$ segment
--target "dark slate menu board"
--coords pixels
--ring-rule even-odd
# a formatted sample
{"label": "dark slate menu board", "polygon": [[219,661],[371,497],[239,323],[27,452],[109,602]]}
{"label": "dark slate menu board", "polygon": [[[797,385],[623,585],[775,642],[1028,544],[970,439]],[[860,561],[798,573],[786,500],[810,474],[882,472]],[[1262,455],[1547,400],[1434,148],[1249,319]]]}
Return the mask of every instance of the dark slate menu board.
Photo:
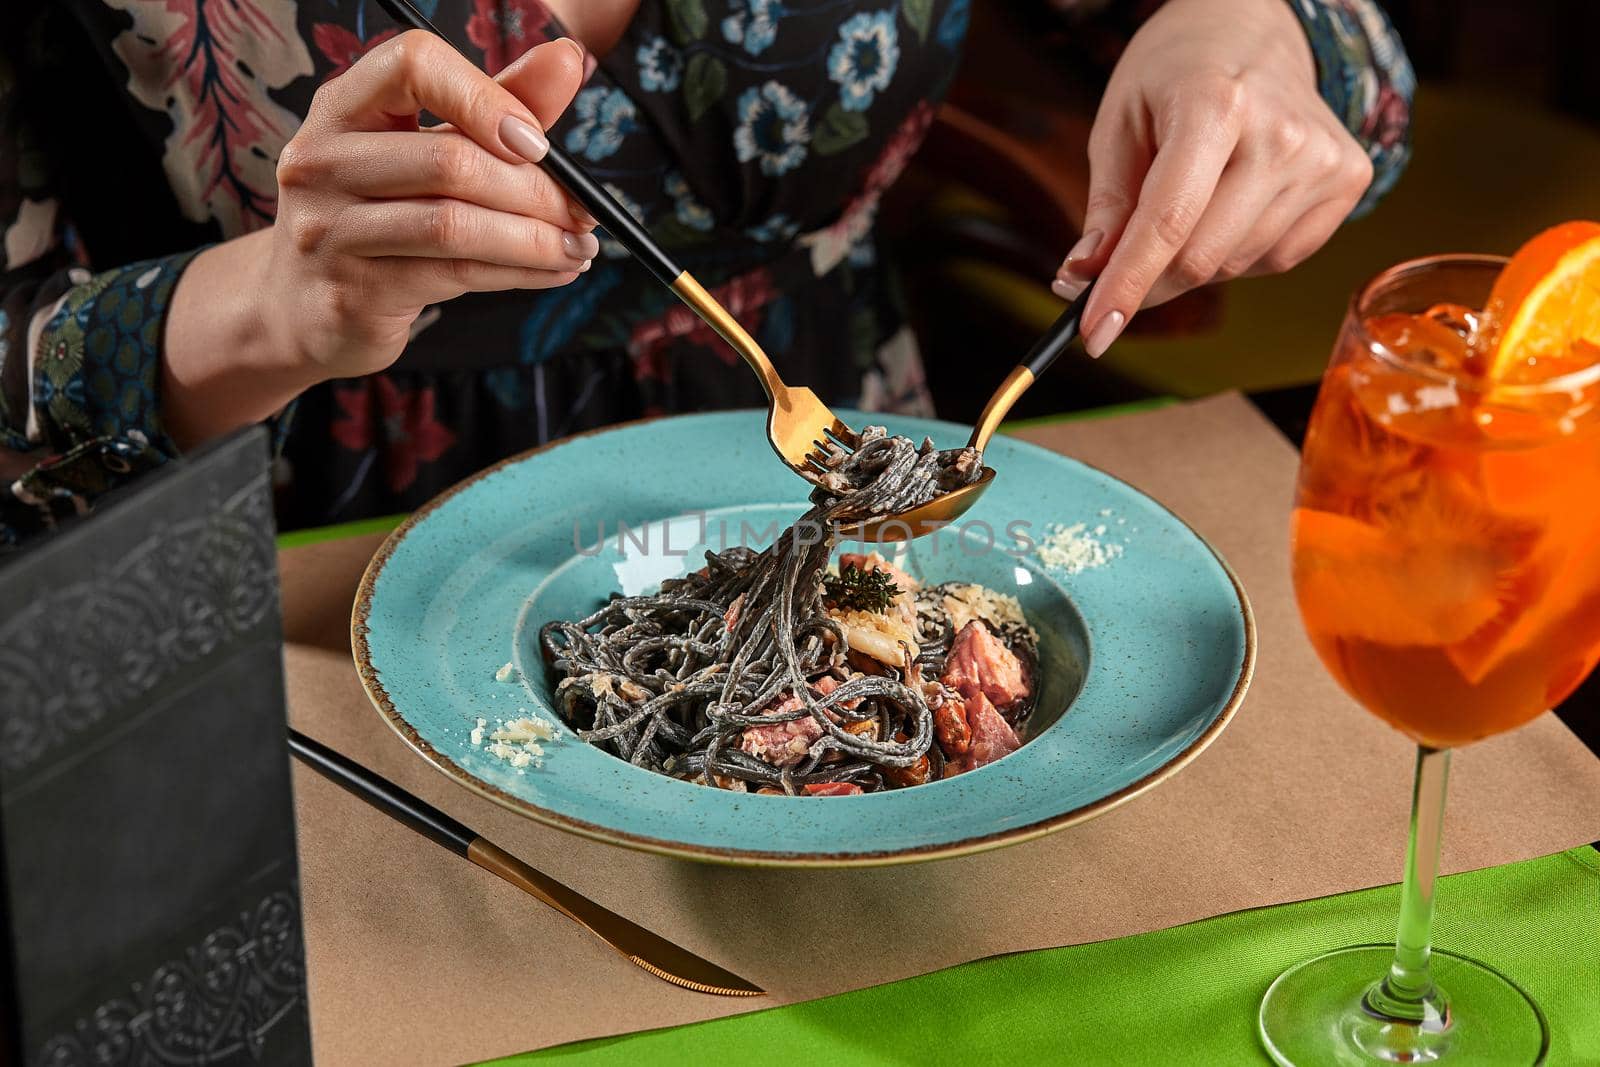
{"label": "dark slate menu board", "polygon": [[89,517],[0,563],[0,852],[6,941],[0,1001],[12,1062],[31,1065],[310,1064],[309,1027],[285,722],[280,620],[266,434],[257,428],[158,470]]}

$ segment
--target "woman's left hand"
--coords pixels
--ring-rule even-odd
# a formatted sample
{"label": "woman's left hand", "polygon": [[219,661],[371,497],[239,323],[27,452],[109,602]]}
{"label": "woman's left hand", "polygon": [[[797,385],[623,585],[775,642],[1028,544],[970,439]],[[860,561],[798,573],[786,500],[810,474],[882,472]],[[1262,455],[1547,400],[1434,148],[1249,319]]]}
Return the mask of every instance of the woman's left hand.
{"label": "woman's left hand", "polygon": [[1288,270],[1321,247],[1351,211],[1373,179],[1368,156],[1317,93],[1315,64],[1304,31],[1286,0],[1168,0],[1134,36],[1112,74],[1089,139],[1090,185],[1083,237],[1065,260],[1052,287],[1063,299],[1074,299],[1092,279],[1099,278],[1081,320],[1087,351],[1099,357],[1138,311],[1215,280]]}

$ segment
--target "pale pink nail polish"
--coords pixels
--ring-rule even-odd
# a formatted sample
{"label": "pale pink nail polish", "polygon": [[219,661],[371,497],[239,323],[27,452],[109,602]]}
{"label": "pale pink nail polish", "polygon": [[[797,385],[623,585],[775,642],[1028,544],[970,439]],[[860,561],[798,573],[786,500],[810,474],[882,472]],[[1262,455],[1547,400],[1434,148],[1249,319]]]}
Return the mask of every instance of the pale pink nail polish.
{"label": "pale pink nail polish", "polygon": [[1076,299],[1082,292],[1086,286],[1087,282],[1057,276],[1050,285],[1053,293],[1063,300],[1068,301]]}
{"label": "pale pink nail polish", "polygon": [[1093,255],[1097,249],[1103,237],[1102,230],[1094,229],[1083,234],[1068,253],[1064,265],[1066,269],[1071,270],[1077,264]]}
{"label": "pale pink nail polish", "polygon": [[1126,316],[1120,311],[1112,311],[1103,318],[1085,338],[1085,351],[1093,358],[1099,358],[1119,336],[1126,323]]}
{"label": "pale pink nail polish", "polygon": [[567,255],[574,259],[583,260],[592,259],[598,252],[598,239],[591,234],[576,234],[568,232],[562,235],[563,248]]}
{"label": "pale pink nail polish", "polygon": [[592,264],[592,260],[586,259],[578,269],[579,273],[587,272],[590,268]]}
{"label": "pale pink nail polish", "polygon": [[503,144],[514,153],[531,162],[537,163],[543,159],[548,152],[549,144],[545,134],[532,124],[515,116],[507,116],[501,120],[498,132]]}

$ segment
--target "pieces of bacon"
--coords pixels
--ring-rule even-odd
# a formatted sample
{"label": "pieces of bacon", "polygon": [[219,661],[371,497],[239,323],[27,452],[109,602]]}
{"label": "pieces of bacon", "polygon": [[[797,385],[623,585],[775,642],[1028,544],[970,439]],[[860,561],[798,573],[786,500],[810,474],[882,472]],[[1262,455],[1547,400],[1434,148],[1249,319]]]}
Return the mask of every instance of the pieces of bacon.
{"label": "pieces of bacon", "polygon": [[[799,763],[806,755],[811,744],[824,734],[823,727],[810,714],[784,722],[746,727],[740,738],[740,750],[777,767],[791,766]],[[777,714],[791,712],[801,707],[802,701],[793,693],[786,694],[763,714]],[[842,684],[830,675],[825,675],[810,686],[814,696],[825,698]],[[853,709],[861,703],[859,698],[843,702],[842,706]],[[872,728],[870,722],[863,729]]]}
{"label": "pieces of bacon", "polygon": [[[739,747],[744,752],[775,766],[782,767],[798,764],[807,754],[810,744],[822,736],[823,728],[810,714],[789,721],[747,727],[741,735]],[[765,710],[764,714],[777,714],[795,711],[803,705],[800,697],[787,692],[776,705]]]}
{"label": "pieces of bacon", "polygon": [[856,784],[840,782],[824,782],[820,783],[808,783],[802,788],[807,796],[833,796],[856,795],[864,793],[862,787]]}
{"label": "pieces of bacon", "polygon": [[999,709],[1011,707],[1031,693],[1023,664],[985,623],[975,619],[968,622],[956,636],[946,660],[941,684],[958,693],[960,699],[948,699],[934,711],[936,736],[948,759],[945,778],[992,763],[1020,747],[1021,740]]}
{"label": "pieces of bacon", "polygon": [[996,708],[1008,708],[1029,694],[1028,682],[1021,662],[983,622],[973,619],[956,636],[945,662],[940,682],[967,697],[980,691]]}
{"label": "pieces of bacon", "polygon": [[965,710],[971,733],[971,743],[966,765],[971,769],[989,764],[1019,749],[1021,742],[1013,728],[983,693],[977,693],[965,701]]}
{"label": "pieces of bacon", "polygon": [[946,755],[952,758],[963,756],[969,751],[972,736],[963,701],[958,698],[945,700],[933,713],[937,741]]}

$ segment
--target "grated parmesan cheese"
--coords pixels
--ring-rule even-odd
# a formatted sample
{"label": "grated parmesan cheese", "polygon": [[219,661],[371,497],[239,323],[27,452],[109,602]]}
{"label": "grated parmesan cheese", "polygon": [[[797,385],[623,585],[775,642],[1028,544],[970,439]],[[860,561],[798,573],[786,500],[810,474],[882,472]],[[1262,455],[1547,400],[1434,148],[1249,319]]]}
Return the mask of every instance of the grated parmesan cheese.
{"label": "grated parmesan cheese", "polygon": [[537,744],[514,745],[501,741],[494,741],[485,750],[497,758],[507,761],[513,768],[521,770],[531,763],[537,767],[542,765],[543,748]]}
{"label": "grated parmesan cheese", "polygon": [[508,661],[496,671],[494,676],[496,681],[504,683],[512,680],[514,671],[514,667],[512,663]]}
{"label": "grated parmesan cheese", "polygon": [[958,632],[973,618],[981,619],[997,629],[1009,625],[1029,627],[1019,603],[1015,597],[974,584],[948,584],[941,605],[949,616],[954,630]]}
{"label": "grated parmesan cheese", "polygon": [[1123,554],[1124,546],[1120,544],[1103,542],[1096,536],[1104,533],[1106,526],[1100,525],[1090,534],[1086,523],[1080,522],[1069,525],[1051,524],[1047,528],[1047,536],[1036,546],[1035,553],[1044,565],[1073,574],[1103,566]]}
{"label": "grated parmesan cheese", "polygon": [[525,717],[502,723],[501,728],[495,730],[490,734],[491,740],[521,743],[552,740],[554,734],[554,729],[551,723],[541,717]]}
{"label": "grated parmesan cheese", "polygon": [[[521,774],[529,766],[542,769],[545,749],[539,742],[555,741],[555,727],[540,715],[525,716],[511,720],[496,720],[497,726],[488,735],[488,744],[484,745],[484,735],[487,724],[484,719],[478,719],[478,727],[472,731],[471,739],[474,746],[483,748],[486,753],[506,762]],[[526,713],[525,707],[518,711]]]}

